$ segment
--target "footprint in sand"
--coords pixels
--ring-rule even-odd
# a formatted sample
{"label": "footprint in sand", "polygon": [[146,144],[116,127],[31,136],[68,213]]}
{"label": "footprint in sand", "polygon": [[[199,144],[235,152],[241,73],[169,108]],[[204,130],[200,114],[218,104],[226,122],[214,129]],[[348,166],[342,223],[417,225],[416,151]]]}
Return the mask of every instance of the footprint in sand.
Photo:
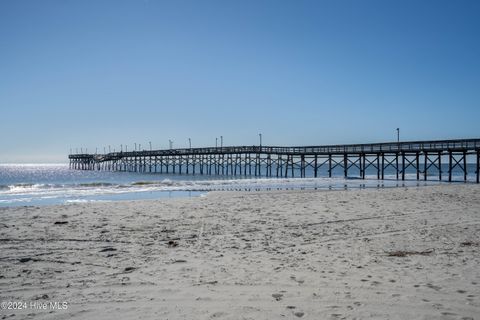
{"label": "footprint in sand", "polygon": [[271,295],[273,296],[272,297],[277,301],[278,301],[282,300],[283,296],[284,295],[279,293],[275,293]]}
{"label": "footprint in sand", "polygon": [[211,316],[211,318],[218,318],[223,316],[227,314],[223,312],[215,312],[217,313],[213,313]]}
{"label": "footprint in sand", "polygon": [[432,289],[436,291],[439,291],[442,287],[434,285],[430,283],[429,283],[425,286]]}
{"label": "footprint in sand", "polygon": [[446,312],[444,312],[440,313],[444,316],[456,316],[457,314],[456,313]]}

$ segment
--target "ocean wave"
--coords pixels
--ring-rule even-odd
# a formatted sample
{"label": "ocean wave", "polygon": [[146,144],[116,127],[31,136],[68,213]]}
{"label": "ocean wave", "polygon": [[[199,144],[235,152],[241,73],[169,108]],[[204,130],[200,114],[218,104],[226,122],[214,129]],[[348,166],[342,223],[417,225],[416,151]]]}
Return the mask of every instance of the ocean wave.
{"label": "ocean wave", "polygon": [[17,184],[9,185],[7,190],[9,193],[13,193],[17,192],[18,193],[31,192],[39,189],[48,187],[48,186],[44,184],[24,183],[19,183]]}
{"label": "ocean wave", "polygon": [[[102,182],[92,182],[90,183],[84,183],[76,184],[76,186],[85,187],[103,187],[116,186],[117,184]],[[74,185],[75,187],[75,184]]]}
{"label": "ocean wave", "polygon": [[133,186],[138,186],[147,185],[151,185],[158,184],[158,182],[154,181],[137,181],[139,182],[134,182],[130,184]]}
{"label": "ocean wave", "polygon": [[46,184],[24,183],[20,183],[9,185],[0,185],[0,191],[8,191],[16,193],[32,192],[40,190],[56,189],[79,188],[87,188],[110,187],[118,187],[121,185],[111,183],[103,182],[93,182],[89,183],[67,184]]}
{"label": "ocean wave", "polygon": [[[59,194],[86,195],[154,191],[198,191],[250,189],[295,188],[318,188],[348,185],[353,187],[362,185],[373,186],[380,184],[403,183],[403,180],[396,180],[396,175],[385,175],[385,180],[377,180],[375,175],[367,175],[365,180],[357,177],[349,177],[346,179],[342,177],[296,178],[243,178],[200,180],[175,180],[171,179],[153,180],[143,180],[131,182],[115,183],[100,181],[61,184],[55,183],[20,183],[9,185],[0,185],[0,195],[28,195]],[[405,183],[412,183],[417,181],[415,174],[407,174]],[[432,178],[431,182],[435,182]]]}
{"label": "ocean wave", "polygon": [[333,179],[309,178],[287,178],[283,179],[273,178],[263,178],[259,179],[230,179],[208,180],[173,180],[169,179],[145,181],[138,181],[130,183],[118,184],[103,182],[94,182],[71,184],[43,184],[21,183],[3,187],[0,192],[3,196],[35,196],[39,197],[50,196],[85,196],[105,194],[112,194],[134,192],[175,191],[200,191],[249,189],[253,188],[298,187],[314,187],[325,184]]}
{"label": "ocean wave", "polygon": [[172,179],[154,180],[144,180],[131,182],[113,183],[98,181],[68,184],[43,184],[21,183],[10,185],[1,185],[0,192],[0,205],[12,203],[25,203],[55,199],[62,201],[74,202],[78,200],[105,198],[120,198],[125,199],[146,196],[153,197],[163,192],[198,192],[221,191],[281,190],[306,189],[326,189],[367,188],[406,186],[411,186],[427,184],[437,184],[442,182],[431,180],[424,182],[423,180],[417,181],[415,174],[407,174],[405,181],[397,180],[395,175],[385,175],[385,180],[378,180],[375,175],[367,175],[365,179],[346,179],[342,177],[296,178],[256,178],[197,180],[176,180]]}

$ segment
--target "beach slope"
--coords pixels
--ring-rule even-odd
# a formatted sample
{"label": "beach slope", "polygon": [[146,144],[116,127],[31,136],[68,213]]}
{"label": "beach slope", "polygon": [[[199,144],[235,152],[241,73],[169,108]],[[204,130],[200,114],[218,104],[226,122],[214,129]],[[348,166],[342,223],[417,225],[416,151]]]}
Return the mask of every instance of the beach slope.
{"label": "beach slope", "polygon": [[[480,314],[480,185],[452,184],[427,187],[328,191],[215,192],[199,198],[101,203],[74,204],[61,206],[6,208],[0,210],[0,300],[26,302],[27,310],[0,310],[0,319],[301,319],[473,319]],[[52,302],[46,309],[36,307]]]}

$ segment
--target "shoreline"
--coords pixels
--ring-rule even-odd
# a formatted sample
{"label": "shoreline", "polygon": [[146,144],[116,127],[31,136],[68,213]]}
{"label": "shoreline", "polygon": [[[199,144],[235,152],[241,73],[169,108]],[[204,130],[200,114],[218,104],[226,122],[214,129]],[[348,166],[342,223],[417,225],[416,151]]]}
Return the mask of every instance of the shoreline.
{"label": "shoreline", "polygon": [[92,317],[106,319],[155,318],[184,319],[270,319],[274,318],[303,319],[321,318],[472,319],[480,313],[480,270],[480,185],[464,183],[429,186],[330,190],[237,191],[214,191],[203,197],[26,207],[0,208],[2,219],[0,241],[1,301],[67,301],[67,310],[0,310],[0,315],[32,315],[34,319],[59,318],[87,319]]}
{"label": "shoreline", "polygon": [[[228,186],[224,188],[209,189],[195,188],[191,189],[153,190],[140,190],[111,193],[107,191],[95,195],[79,196],[77,200],[71,195],[67,196],[39,198],[35,200],[25,200],[20,198],[15,202],[6,203],[10,200],[0,199],[0,208],[31,207],[39,207],[62,205],[68,205],[76,203],[99,203],[114,202],[160,200],[172,198],[193,198],[200,197],[213,192],[270,192],[293,191],[340,191],[370,189],[408,188],[429,187],[443,185],[476,185],[476,183],[471,181],[454,181],[450,182],[430,180],[426,181],[422,180],[408,180],[386,179],[382,180],[372,179],[347,179],[337,181],[329,185],[317,186],[311,185],[301,186],[293,184],[290,187],[286,186],[273,186],[263,185],[246,187],[244,186]],[[351,182],[361,182],[366,181],[362,184],[352,185]],[[146,186],[156,186],[156,183],[150,183]],[[266,181],[275,181],[276,179],[266,179]],[[93,183],[92,186],[96,187],[99,183]],[[262,181],[262,179],[254,179],[254,181]],[[20,195],[27,197],[29,193]],[[304,178],[298,178],[300,183]],[[72,188],[69,193],[75,192]],[[52,189],[47,188],[47,193]]]}

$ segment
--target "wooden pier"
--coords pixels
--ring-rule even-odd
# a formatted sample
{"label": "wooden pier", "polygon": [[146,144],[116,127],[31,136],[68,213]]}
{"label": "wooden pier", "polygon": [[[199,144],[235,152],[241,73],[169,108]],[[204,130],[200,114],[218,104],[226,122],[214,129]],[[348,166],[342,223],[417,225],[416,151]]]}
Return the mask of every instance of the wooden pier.
{"label": "wooden pier", "polygon": [[425,141],[396,142],[364,144],[287,147],[265,146],[240,146],[151,150],[97,154],[69,154],[70,168],[80,170],[101,170],[135,172],[186,174],[279,177],[320,177],[321,172],[326,172],[325,176],[332,177],[333,172],[341,169],[344,177],[356,177],[364,179],[367,171],[376,174],[377,179],[384,179],[387,171],[396,178],[405,180],[407,173],[414,174],[417,180],[426,180],[434,175],[439,180],[452,181],[452,173],[460,172],[464,181],[467,181],[467,175],[472,168],[476,177],[475,181],[479,184],[480,139],[463,139],[459,140]]}

